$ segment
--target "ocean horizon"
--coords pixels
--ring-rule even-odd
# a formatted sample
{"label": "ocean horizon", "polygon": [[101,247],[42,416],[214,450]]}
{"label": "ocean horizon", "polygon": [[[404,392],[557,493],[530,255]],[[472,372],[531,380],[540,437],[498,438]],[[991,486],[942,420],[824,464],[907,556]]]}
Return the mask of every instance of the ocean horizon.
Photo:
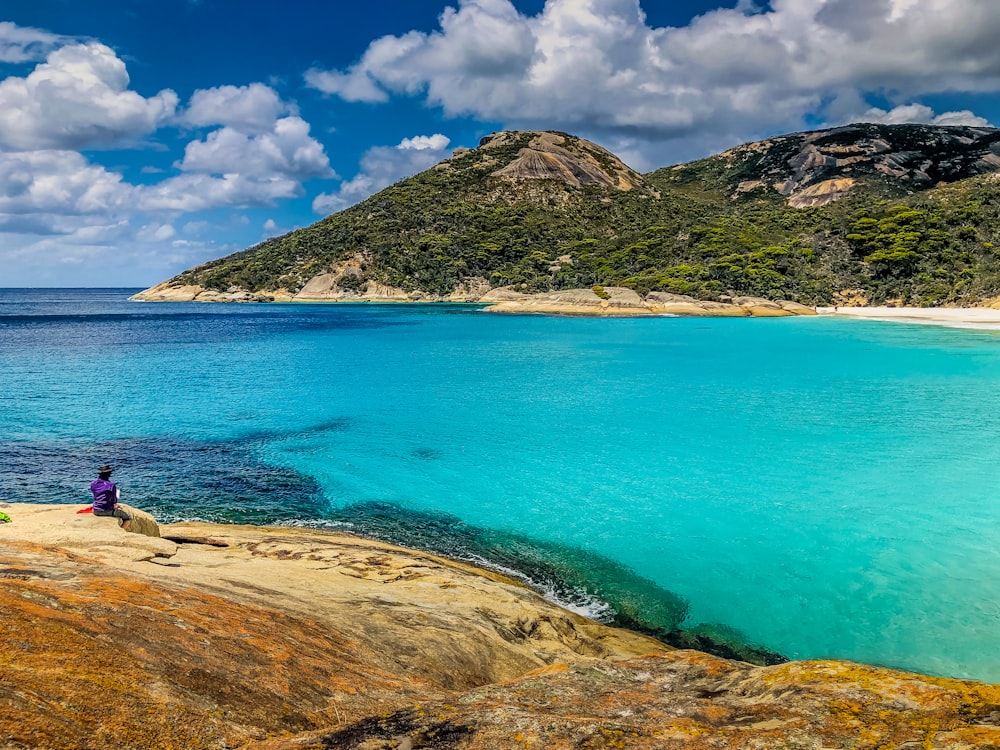
{"label": "ocean horizon", "polygon": [[522,577],[550,597],[598,619],[706,634],[794,658],[842,658],[945,676],[1000,681],[995,641],[1000,623],[1000,449],[991,438],[1000,419],[1000,338],[996,332],[832,318],[569,318],[485,315],[476,306],[443,304],[221,304],[129,302],[136,289],[0,289],[0,490],[7,501],[89,503],[88,485],[98,464],[112,462],[124,499],[167,522],[183,520],[305,525],[349,530],[480,562]]}

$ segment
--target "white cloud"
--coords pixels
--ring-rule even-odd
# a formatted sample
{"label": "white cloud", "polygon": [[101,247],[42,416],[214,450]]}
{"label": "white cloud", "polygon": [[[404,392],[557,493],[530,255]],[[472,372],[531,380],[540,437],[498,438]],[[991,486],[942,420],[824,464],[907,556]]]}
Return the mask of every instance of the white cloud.
{"label": "white cloud", "polygon": [[149,266],[149,279],[170,275],[177,266],[166,268],[160,253],[167,248],[174,231],[169,222],[157,221],[142,223],[136,211],[141,189],[122,181],[121,175],[90,163],[79,153],[68,151],[0,152],[0,262],[4,270],[4,283],[18,285],[81,285],[134,284],[144,277],[140,268]]}
{"label": "white cloud", "polygon": [[[62,150],[0,152],[0,231],[39,235],[72,235],[93,225],[112,225],[139,212],[189,213],[223,207],[273,206],[277,200],[297,197],[303,193],[302,180],[311,177],[330,177],[333,173],[321,145],[308,137],[308,125],[297,118],[278,120],[272,133],[256,137],[245,136],[225,127],[207,139],[190,144],[183,166],[185,173],[150,185],[133,185],[123,180],[122,175],[91,163],[79,152]],[[169,223],[146,224],[137,237],[143,241],[165,241],[176,232]]]}
{"label": "white cloud", "polygon": [[239,249],[229,245],[164,238],[166,232],[153,225],[138,229],[127,219],[89,224],[55,237],[40,237],[36,234],[5,233],[0,248],[0,260],[5,270],[4,281],[11,285],[98,286],[147,286],[167,278],[180,270]]}
{"label": "white cloud", "polygon": [[955,111],[936,114],[930,107],[920,104],[899,105],[888,111],[878,108],[872,108],[866,111],[864,115],[851,119],[855,121],[873,122],[887,124],[898,124],[915,123],[937,125],[989,126],[989,121],[976,115],[969,110]]}
{"label": "white cloud", "polygon": [[[114,223],[137,212],[196,212],[221,207],[273,206],[276,200],[300,196],[303,191],[301,180],[304,176],[332,174],[325,156],[316,142],[296,140],[295,133],[302,134],[302,125],[292,122],[290,142],[281,141],[282,127],[276,128],[276,142],[243,139],[245,165],[229,164],[223,151],[194,160],[203,171],[196,170],[149,185],[133,185],[124,181],[121,175],[91,163],[81,154],[71,151],[0,152],[0,231],[15,231],[33,234],[72,234],[87,226]],[[162,222],[146,230],[143,240],[164,240],[175,231],[169,224]],[[243,167],[229,172],[224,166]]]}
{"label": "white cloud", "polygon": [[302,186],[297,180],[278,177],[256,179],[237,174],[218,176],[206,174],[184,174],[153,185],[139,187],[137,208],[148,211],[195,212],[224,206],[237,207],[274,206],[276,199],[296,197],[302,193]]}
{"label": "white cloud", "polygon": [[279,224],[272,218],[268,218],[262,225],[261,239],[266,239],[286,234],[299,226],[296,225],[290,228],[286,225]]}
{"label": "white cloud", "polygon": [[174,91],[164,90],[147,99],[128,89],[129,77],[124,64],[107,45],[92,43],[65,46],[50,53],[46,62],[39,65],[25,77],[8,77],[0,82],[0,146],[12,150],[57,149],[75,149],[110,146],[145,136],[174,114],[178,99]]}
{"label": "white cloud", "polygon": [[141,228],[137,233],[137,237],[142,240],[160,242],[172,239],[175,235],[176,231],[172,225],[168,223],[151,223]]}
{"label": "white cloud", "polygon": [[383,101],[390,95],[420,96],[452,116],[468,115],[520,127],[555,127],[609,139],[635,137],[646,142],[675,143],[665,149],[681,155],[723,139],[740,140],[760,134],[801,128],[807,120],[837,120],[828,110],[830,102],[879,93],[902,105],[932,93],[1000,90],[1000,14],[991,2],[980,0],[774,0],[762,9],[750,1],[708,13],[681,27],[651,28],[636,0],[547,0],[542,11],[532,16],[519,13],[509,0],[461,0],[442,14],[439,29],[430,33],[415,31],[374,40],[356,64],[343,71],[309,71],[307,85],[349,100]]}
{"label": "white cloud", "polygon": [[[0,79],[0,264],[6,284],[63,284],[152,283],[190,266],[239,248],[204,240],[211,234],[224,231],[228,237],[241,230],[231,224],[223,228],[206,220],[215,208],[273,206],[279,201],[303,195],[303,180],[336,177],[322,144],[310,136],[310,125],[299,117],[296,105],[282,100],[274,89],[261,83],[198,90],[179,114],[177,94],[167,89],[147,98],[131,90],[125,63],[107,46],[0,23],[0,64],[42,61],[26,74]],[[79,151],[86,148],[130,148],[154,139],[162,127],[179,126],[217,129],[189,143],[173,168],[181,173],[150,184],[131,184],[118,172],[93,163]],[[165,170],[151,165],[139,169],[144,176],[162,174]],[[59,276],[58,268],[72,268],[72,276]],[[195,214],[196,221],[182,221],[182,214]]]}
{"label": "white cloud", "polygon": [[262,133],[272,129],[277,119],[286,114],[297,114],[297,107],[282,101],[274,89],[261,83],[253,83],[242,87],[228,85],[194,91],[187,109],[181,116],[181,122],[195,126],[206,126],[225,125],[247,133]]}
{"label": "white cloud", "polygon": [[313,68],[308,70],[304,75],[307,85],[328,95],[337,95],[347,101],[375,103],[388,101],[388,95],[368,76],[363,72],[356,74],[344,74],[334,71],[325,71]]}
{"label": "white cloud", "polygon": [[429,136],[415,136],[411,138],[404,138],[395,148],[402,150],[415,150],[419,151],[428,150],[442,151],[449,145],[450,139],[440,133]]}
{"label": "white cloud", "polygon": [[11,22],[0,22],[0,63],[19,63],[42,60],[49,51],[63,42],[62,37],[40,29],[19,26]]}
{"label": "white cloud", "polygon": [[300,180],[335,176],[322,145],[309,135],[310,125],[296,115],[275,121],[270,132],[250,136],[228,126],[213,132],[203,140],[193,141],[186,146],[184,159],[178,165],[183,171],[217,174],[238,174],[244,177],[265,178],[279,177]]}
{"label": "white cloud", "polygon": [[344,209],[405,178],[427,169],[451,155],[447,148],[451,140],[440,134],[429,136],[416,136],[404,139],[395,146],[380,146],[369,149],[361,159],[359,173],[350,180],[343,182],[336,192],[319,194],[314,200],[312,206],[315,213],[326,215]]}
{"label": "white cloud", "polygon": [[110,215],[129,206],[135,188],[123,182],[120,175],[91,164],[81,154],[71,151],[36,151],[16,153],[0,153],[0,215],[22,215],[37,214],[42,217],[50,217],[54,223],[62,216],[81,216],[89,214]]}

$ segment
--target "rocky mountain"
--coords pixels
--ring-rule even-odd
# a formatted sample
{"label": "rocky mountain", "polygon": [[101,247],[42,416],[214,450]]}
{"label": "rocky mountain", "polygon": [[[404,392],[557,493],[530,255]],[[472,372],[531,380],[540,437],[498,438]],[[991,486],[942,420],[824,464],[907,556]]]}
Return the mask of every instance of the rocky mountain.
{"label": "rocky mountain", "polygon": [[777,137],[741,146],[713,157],[640,175],[599,145],[564,133],[523,131],[495,133],[432,168],[313,225],[192,269],[137,296],[147,300],[291,300],[478,301],[492,294],[550,294],[604,287],[633,290],[647,312],[657,305],[646,298],[651,292],[683,296],[685,304],[722,303],[744,296],[805,304],[980,304],[1000,297],[1000,130],[990,128],[861,124]]}
{"label": "rocky mountain", "polygon": [[785,197],[788,205],[795,208],[826,205],[854,191],[881,192],[901,196],[930,187],[1000,170],[1000,129],[967,127],[895,126],[856,124],[833,129],[782,136],[740,146],[708,159],[659,171],[660,178],[673,182],[701,181],[722,191],[735,199],[753,194],[764,195],[773,192]]}

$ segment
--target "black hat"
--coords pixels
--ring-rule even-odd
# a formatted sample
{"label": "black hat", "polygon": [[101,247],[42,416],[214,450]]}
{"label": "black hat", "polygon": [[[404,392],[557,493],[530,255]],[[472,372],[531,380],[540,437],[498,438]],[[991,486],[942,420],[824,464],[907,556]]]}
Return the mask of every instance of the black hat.
{"label": "black hat", "polygon": [[115,470],[110,466],[106,464],[99,467],[98,472],[100,474],[106,474],[104,473],[110,474]]}

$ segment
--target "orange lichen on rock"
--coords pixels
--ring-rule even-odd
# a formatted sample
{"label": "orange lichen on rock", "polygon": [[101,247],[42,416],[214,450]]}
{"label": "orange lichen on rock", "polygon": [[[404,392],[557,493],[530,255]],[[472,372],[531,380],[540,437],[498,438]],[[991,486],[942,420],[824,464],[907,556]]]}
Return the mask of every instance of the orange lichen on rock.
{"label": "orange lichen on rock", "polygon": [[565,672],[536,672],[519,682],[473,690],[455,701],[460,710],[449,713],[445,723],[426,719],[436,714],[432,704],[423,717],[408,709],[383,719],[292,742],[276,740],[251,745],[259,750],[336,750],[361,747],[377,750],[401,747],[474,750],[498,750],[525,745],[553,750],[580,748],[684,749],[833,748],[1000,748],[1000,707],[995,702],[1000,687],[976,683],[933,679],[878,668],[830,662],[810,662],[772,667],[755,667],[687,650],[610,664],[570,665]]}
{"label": "orange lichen on rock", "polygon": [[233,745],[279,732],[297,732],[337,723],[336,703],[346,704],[340,711],[356,717],[377,707],[406,705],[419,688],[426,695],[428,685],[401,679],[371,667],[365,650],[307,619],[247,606],[194,590],[166,588],[103,572],[98,577],[70,555],[49,551],[50,565],[27,567],[6,552],[0,555],[3,583],[0,596],[0,746],[57,748],[188,747]]}
{"label": "orange lichen on rock", "polygon": [[702,750],[788,748],[871,748],[972,749],[1000,747],[1000,686],[928,677],[853,663],[816,661],[758,667],[689,650],[672,650],[639,634],[603,626],[556,607],[506,578],[425,553],[350,536],[312,530],[178,524],[166,528],[163,540],[123,533],[114,523],[78,517],[70,507],[3,506],[15,521],[0,528],[0,749],[237,748],[248,750],[506,750],[517,747],[596,750],[606,748]]}

